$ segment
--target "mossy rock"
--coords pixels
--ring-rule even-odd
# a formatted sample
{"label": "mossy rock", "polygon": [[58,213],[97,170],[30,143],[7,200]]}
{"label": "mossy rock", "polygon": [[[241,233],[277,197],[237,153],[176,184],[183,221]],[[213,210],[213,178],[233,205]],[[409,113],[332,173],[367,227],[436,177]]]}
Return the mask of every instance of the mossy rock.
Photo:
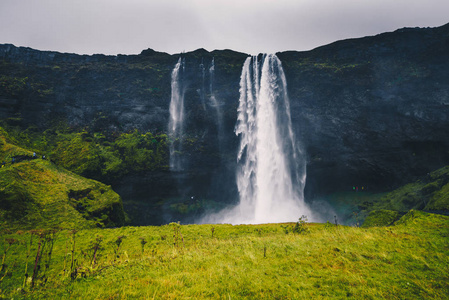
{"label": "mossy rock", "polygon": [[394,223],[396,224],[394,225],[408,225],[414,222],[413,221],[413,220],[419,218],[419,217],[424,214],[420,211],[416,210],[411,210]]}
{"label": "mossy rock", "polygon": [[405,213],[412,209],[428,211],[449,211],[449,166],[446,166],[428,174],[426,177],[421,180],[403,186],[389,193],[380,199],[374,206],[377,209],[387,209],[399,211]]}
{"label": "mossy rock", "polygon": [[[33,158],[33,152],[37,152],[40,156],[45,155],[58,165],[79,175],[110,184],[116,182],[123,176],[131,172],[139,172],[165,169],[168,162],[168,157],[167,135],[163,134],[154,135],[150,132],[142,133],[135,130],[131,132],[105,136],[102,132],[89,132],[82,129],[69,129],[65,123],[61,122],[41,132],[32,127],[25,129],[15,126],[0,127],[0,162],[11,163],[14,156],[16,160],[24,160]],[[26,149],[33,149],[32,152]]]}
{"label": "mossy rock", "polygon": [[0,197],[2,201],[0,206],[1,226],[7,228],[31,229],[36,228],[52,228],[56,227],[68,229],[77,228],[108,227],[121,226],[124,222],[124,214],[121,199],[110,187],[94,180],[87,179],[57,166],[46,160],[37,159],[8,166],[0,170]]}
{"label": "mossy rock", "polygon": [[111,187],[97,181],[85,178],[75,174],[44,159],[33,158],[32,152],[13,145],[6,140],[4,136],[0,136],[0,157],[23,155],[22,159],[18,160],[14,163],[9,162],[4,166],[0,168],[0,227],[12,229],[60,228],[67,229],[76,229],[98,227],[112,227],[124,225],[125,217],[120,196],[113,191]]}
{"label": "mossy rock", "polygon": [[447,183],[438,191],[434,193],[428,204],[425,209],[427,210],[436,211],[449,211],[449,183]]}
{"label": "mossy rock", "polygon": [[382,210],[377,210],[371,211],[365,220],[362,226],[363,227],[370,227],[389,226],[393,224],[394,222],[400,218],[400,213],[396,211],[381,209]]}
{"label": "mossy rock", "polygon": [[439,214],[425,212],[418,210],[411,210],[394,223],[395,226],[405,226],[409,231],[416,230],[418,227],[420,233],[425,234],[431,227],[438,228],[448,228],[448,216],[443,215]]}

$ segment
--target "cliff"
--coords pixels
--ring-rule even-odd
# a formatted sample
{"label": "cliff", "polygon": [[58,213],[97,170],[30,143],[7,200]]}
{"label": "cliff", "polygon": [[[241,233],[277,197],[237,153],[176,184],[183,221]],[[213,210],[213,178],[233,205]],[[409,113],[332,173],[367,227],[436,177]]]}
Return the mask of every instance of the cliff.
{"label": "cliff", "polygon": [[[375,36],[341,41],[305,52],[289,52],[276,53],[282,62],[287,78],[293,124],[296,135],[307,155],[307,172],[306,197],[311,200],[316,196],[333,192],[350,190],[354,186],[363,186],[374,192],[390,191],[449,163],[449,24],[438,28],[407,28]],[[91,56],[41,51],[9,45],[0,45],[0,117],[9,124],[23,127],[36,126],[42,131],[63,120],[74,128],[83,128],[91,132],[120,133],[136,129],[142,132],[166,133],[169,113],[171,71],[180,57],[185,59],[186,84],[185,97],[186,114],[185,135],[193,145],[184,152],[189,162],[185,172],[175,174],[162,170],[128,174],[112,183],[114,188],[123,198],[126,208],[151,215],[155,208],[165,211],[160,201],[168,198],[186,201],[192,197],[232,202],[237,194],[234,179],[237,138],[234,133],[239,94],[239,81],[242,65],[247,55],[229,50],[207,52],[203,49],[175,55],[157,52],[151,49],[145,50],[139,55]],[[212,58],[216,64],[212,91],[219,103],[223,121],[223,131],[219,131],[215,109],[209,101],[210,69]],[[159,217],[168,220],[177,217],[170,213],[165,217]],[[140,223],[152,223],[146,216]]]}
{"label": "cliff", "polygon": [[294,122],[301,133],[309,156],[308,176],[318,180],[319,190],[332,190],[354,186],[368,186],[377,190],[389,190],[401,183],[405,183],[447,164],[449,135],[447,130],[449,111],[449,24],[438,28],[404,29],[371,37],[341,41],[303,53],[287,52],[279,54],[286,70],[290,91]]}

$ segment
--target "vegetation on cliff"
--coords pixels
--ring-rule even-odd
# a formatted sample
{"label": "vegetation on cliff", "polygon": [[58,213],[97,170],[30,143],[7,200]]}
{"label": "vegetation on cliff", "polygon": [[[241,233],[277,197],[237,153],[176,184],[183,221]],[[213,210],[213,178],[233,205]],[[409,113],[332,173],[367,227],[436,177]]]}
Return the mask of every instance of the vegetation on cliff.
{"label": "vegetation on cliff", "polygon": [[[151,171],[163,171],[168,169],[168,158],[167,143],[181,141],[170,141],[165,134],[142,133],[136,130],[125,133],[111,133],[93,132],[87,128],[78,130],[61,125],[56,125],[42,132],[33,127],[22,129],[18,126],[13,126],[5,124],[8,132],[2,129],[3,136],[24,148],[17,147],[9,143],[4,148],[4,159],[11,160],[13,152],[15,156],[31,157],[32,152],[25,149],[31,149],[37,153],[40,158],[43,154],[56,164],[77,174],[111,184],[118,181],[129,173],[135,173]],[[343,223],[367,226],[390,225],[410,209],[418,209],[428,211],[449,211],[449,167],[445,167],[428,174],[415,183],[411,183],[388,193],[372,193],[363,189],[351,192],[332,194],[328,195],[324,200],[330,203]],[[192,209],[187,209],[189,203],[182,202],[173,204],[170,199],[159,199],[159,203],[169,203],[170,212],[174,214],[178,211],[186,218]],[[195,151],[199,152],[206,151],[201,144],[197,143],[195,138],[187,138],[184,142],[184,149],[189,152]],[[205,209],[196,200],[194,211]]]}
{"label": "vegetation on cliff", "polygon": [[387,194],[378,202],[373,204],[374,208],[386,208],[402,212],[408,211],[410,209],[419,209],[427,211],[449,211],[449,166],[447,166],[429,173],[422,179],[413,183],[408,184],[398,189]]}
{"label": "vegetation on cliff", "polygon": [[363,225],[364,227],[377,226],[386,226],[390,225],[397,220],[410,209],[449,213],[449,165],[428,174],[422,179],[416,182],[408,184],[388,193],[374,201],[364,203],[364,213],[368,215]]}
{"label": "vegetation on cliff", "polygon": [[77,174],[103,182],[110,183],[131,172],[138,172],[146,170],[166,170],[168,165],[167,135],[161,133],[154,135],[149,132],[141,133],[136,130],[123,133],[115,133],[93,132],[87,129],[72,129],[63,125],[56,125],[42,132],[35,127],[30,127],[26,129],[16,126],[7,126],[9,135],[14,142],[41,155],[45,155],[55,163]]}
{"label": "vegetation on cliff", "polygon": [[125,217],[120,196],[113,191],[110,187],[97,181],[84,178],[69,171],[49,161],[47,157],[37,156],[33,152],[12,144],[8,135],[4,130],[0,128],[0,160],[2,164],[0,171],[0,226],[4,228],[17,229],[55,228],[78,229],[83,228],[120,226],[124,224]]}
{"label": "vegetation on cliff", "polygon": [[316,204],[314,207],[320,211],[320,203],[329,203],[332,208],[333,213],[339,216],[341,222],[345,224],[365,227],[378,226],[388,226],[392,224],[405,214],[412,209],[445,214],[449,214],[449,165],[424,175],[420,180],[410,183],[388,192],[378,193],[372,192],[365,187],[353,187],[352,191],[348,192],[341,192],[329,194],[315,199]]}

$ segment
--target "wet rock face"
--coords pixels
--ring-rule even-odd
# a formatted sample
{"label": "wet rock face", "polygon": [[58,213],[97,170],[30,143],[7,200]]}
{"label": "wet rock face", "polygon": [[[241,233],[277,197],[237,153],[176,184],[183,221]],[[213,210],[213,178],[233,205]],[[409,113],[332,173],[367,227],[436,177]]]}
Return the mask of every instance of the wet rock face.
{"label": "wet rock face", "polygon": [[378,190],[387,190],[448,163],[449,133],[446,129],[449,121],[449,73],[447,69],[449,62],[449,25],[437,29],[403,30],[368,38],[338,42],[312,51],[307,56],[303,53],[280,53],[289,82],[293,121],[309,156],[308,175],[310,180],[308,188],[316,192],[350,188],[355,185],[372,187]]}
{"label": "wet rock face", "polygon": [[[388,190],[449,163],[449,24],[439,28],[405,29],[372,37],[341,41],[306,52],[285,52],[277,54],[282,62],[287,78],[293,126],[307,157],[307,177],[306,194],[309,198],[317,194],[349,189],[355,185],[368,187],[373,190]],[[170,55],[149,49],[138,55],[106,56],[102,55],[86,56],[40,51],[0,44],[0,77],[2,84],[9,86],[0,90],[0,118],[9,118],[20,113],[23,125],[47,126],[56,118],[67,120],[73,126],[89,127],[97,131],[126,131],[133,128],[162,132],[167,132],[170,96],[170,73],[180,55]],[[216,198],[218,188],[232,191],[225,198],[235,194],[234,172],[235,154],[238,142],[234,132],[239,95],[239,81],[242,65],[247,55],[227,50],[210,52],[201,49],[185,54],[187,86],[185,93],[186,135],[195,141],[195,147],[187,154],[190,162],[185,175],[192,186],[205,195]],[[217,138],[218,133],[215,109],[209,102],[209,73],[202,77],[201,63],[207,71],[213,57],[215,61],[214,91],[223,115],[224,136]],[[173,179],[160,174],[147,174],[143,177],[139,176],[124,178],[123,182],[138,186],[143,182],[156,184],[159,175],[169,188],[175,186]],[[209,178],[210,187],[205,190],[192,182]],[[132,198],[139,193],[123,189],[123,193]]]}

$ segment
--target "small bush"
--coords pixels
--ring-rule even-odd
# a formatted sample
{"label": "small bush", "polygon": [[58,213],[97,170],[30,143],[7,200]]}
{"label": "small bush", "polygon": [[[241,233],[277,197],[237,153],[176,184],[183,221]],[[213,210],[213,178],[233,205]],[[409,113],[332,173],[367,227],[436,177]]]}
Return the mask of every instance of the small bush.
{"label": "small bush", "polygon": [[296,223],[292,230],[293,233],[298,234],[304,234],[309,232],[309,230],[307,227],[307,216],[303,215],[302,215]]}

